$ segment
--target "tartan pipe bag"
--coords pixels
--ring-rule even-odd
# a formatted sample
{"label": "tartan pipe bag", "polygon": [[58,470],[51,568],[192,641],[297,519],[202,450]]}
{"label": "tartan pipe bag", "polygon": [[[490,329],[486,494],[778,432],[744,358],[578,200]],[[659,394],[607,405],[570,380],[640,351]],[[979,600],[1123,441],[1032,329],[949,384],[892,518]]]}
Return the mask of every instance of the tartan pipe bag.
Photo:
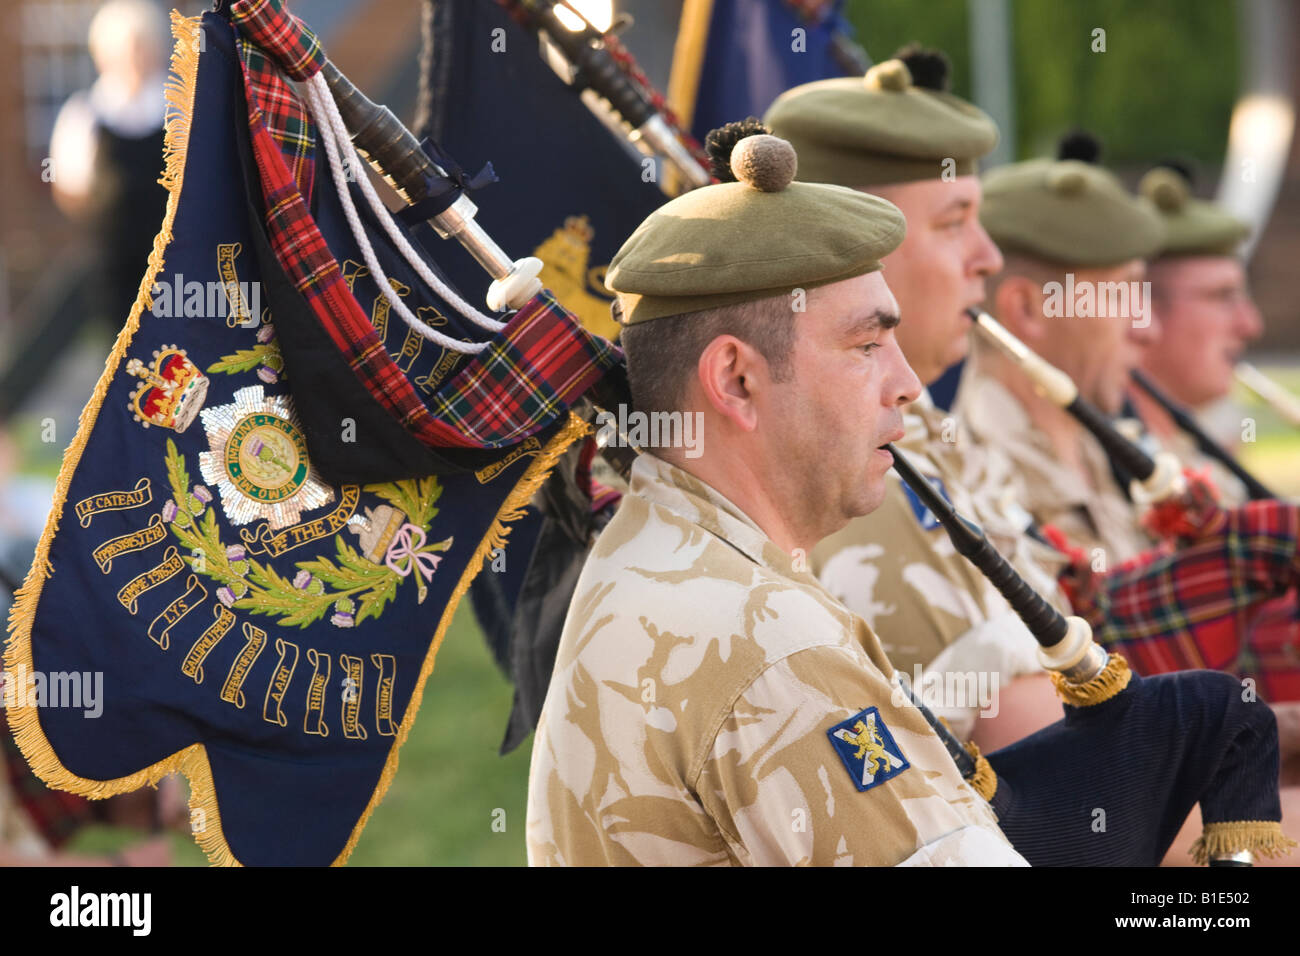
{"label": "tartan pipe bag", "polygon": [[[136,789],[178,770],[190,779],[195,837],[214,863],[317,865],[344,862],[392,778],[440,641],[460,597],[565,448],[589,429],[568,406],[621,359],[615,347],[589,334],[546,293],[521,308],[476,356],[445,352],[390,314],[344,221],[328,164],[316,161],[316,132],[285,78],[277,53],[259,45],[258,32],[211,13],[191,20],[175,14],[164,181],[170,193],[167,212],[136,301],[63,460],[54,504],[32,568],[12,612],[4,662],[15,690],[6,714],[31,769],[51,786],[95,799]],[[362,207],[367,235],[389,278],[411,310],[456,339],[472,339],[475,329],[413,274]],[[54,675],[103,675],[99,714],[51,692]],[[344,473],[318,466],[316,448]],[[279,4],[254,4],[274,22]]]}

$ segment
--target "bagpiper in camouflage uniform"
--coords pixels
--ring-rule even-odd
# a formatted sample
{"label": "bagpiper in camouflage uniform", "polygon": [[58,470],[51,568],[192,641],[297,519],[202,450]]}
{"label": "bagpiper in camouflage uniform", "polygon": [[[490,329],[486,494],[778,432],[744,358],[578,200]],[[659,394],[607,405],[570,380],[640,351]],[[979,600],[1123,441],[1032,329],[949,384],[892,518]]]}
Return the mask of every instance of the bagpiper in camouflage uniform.
{"label": "bagpiper in camouflage uniform", "polygon": [[696,458],[667,446],[639,456],[620,509],[601,535],[577,585],[534,744],[529,786],[527,845],[531,864],[848,864],[861,865],[1024,864],[917,709],[899,691],[892,667],[872,629],[826,594],[807,569],[806,551],[822,536],[879,503],[891,457],[879,446],[901,435],[900,410],[921,388],[894,340],[897,307],[879,271],[879,259],[896,247],[905,229],[899,210],[879,199],[832,186],[793,184],[794,153],[784,141],[760,135],[714,145],[742,181],[705,187],[667,203],[642,224],[612,262],[607,283],[619,296],[635,413],[698,414],[705,439]]}
{"label": "bagpiper in camouflage uniform", "polygon": [[[1165,224],[1165,240],[1147,268],[1161,330],[1160,347],[1146,350],[1140,358],[1140,367],[1160,389],[1186,407],[1199,410],[1227,399],[1232,388],[1235,364],[1241,359],[1247,344],[1262,335],[1264,323],[1251,296],[1245,266],[1238,250],[1250,232],[1248,225],[1217,204],[1192,197],[1186,173],[1171,167],[1156,167],[1143,176],[1138,192],[1153,203]],[[1184,463],[1196,469],[1208,468],[1223,501],[1233,505],[1242,504],[1249,496],[1241,481],[1215,460],[1209,458],[1138,388],[1129,391],[1147,431]],[[1241,439],[1234,425],[1235,439],[1226,443],[1231,446]]]}
{"label": "bagpiper in camouflage uniform", "polygon": [[[1091,138],[1078,134],[1063,140],[1060,160],[1038,159],[1000,167],[985,174],[981,221],[1005,257],[1004,267],[990,284],[989,311],[1014,335],[1073,380],[1084,397],[1112,417],[1120,414],[1131,370],[1159,335],[1159,322],[1145,292],[1145,259],[1158,251],[1166,230],[1151,204],[1129,193],[1114,175],[1095,163],[1098,149]],[[1119,486],[1102,445],[1070,414],[1038,393],[1024,372],[977,336],[953,409],[979,442],[999,448],[1019,472],[1023,488],[1022,503],[1040,524],[1058,528],[1072,544],[1095,556],[1095,566],[1116,567],[1157,543],[1141,528],[1139,510]]]}
{"label": "bagpiper in camouflage uniform", "polygon": [[[927,88],[917,87],[908,66],[898,59],[879,63],[862,79],[827,80],[800,86],[779,97],[763,118],[776,134],[790,139],[800,154],[800,179],[833,183],[879,194],[900,206],[908,218],[908,235],[886,265],[906,320],[899,328],[900,345],[923,382],[931,383],[964,355],[970,321],[963,310],[984,300],[984,279],[1002,268],[1001,255],[979,223],[980,188],[975,161],[994,147],[998,131],[988,115],[946,91],[941,58],[908,57]],[[1003,705],[1011,682],[1025,677],[1043,701],[1061,711],[1036,659],[1034,640],[1000,594],[954,548],[943,530],[906,485],[891,474],[882,507],[823,541],[813,553],[813,570],[832,593],[889,640],[888,650],[897,667],[913,676],[921,666],[923,693],[928,679],[956,673],[991,675],[999,683]],[[907,411],[901,448],[963,514],[980,523],[996,547],[1037,590],[1063,611],[1070,605],[1055,580],[1064,564],[1062,554],[1024,534],[1032,519],[1017,502],[1017,477],[1004,457],[969,440],[960,422],[936,408],[925,392]],[[986,749],[993,720],[975,720],[980,708],[974,699],[926,698],[960,736],[972,736]]]}

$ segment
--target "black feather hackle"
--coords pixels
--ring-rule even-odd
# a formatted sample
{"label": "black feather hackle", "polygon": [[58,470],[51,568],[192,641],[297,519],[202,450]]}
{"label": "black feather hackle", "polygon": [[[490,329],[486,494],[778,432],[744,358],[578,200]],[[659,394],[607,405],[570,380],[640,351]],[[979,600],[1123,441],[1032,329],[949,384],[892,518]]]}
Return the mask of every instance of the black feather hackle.
{"label": "black feather hackle", "polygon": [[744,120],[731,122],[710,131],[705,138],[705,149],[709,158],[711,175],[721,183],[737,181],[730,167],[731,154],[737,143],[744,138],[755,135],[769,134],[770,130],[757,118],[751,116]]}
{"label": "black feather hackle", "polygon": [[907,67],[915,87],[944,92],[948,91],[950,84],[951,66],[947,57],[942,51],[913,43],[900,48],[893,57],[902,60]]}
{"label": "black feather hackle", "polygon": [[1098,164],[1102,150],[1102,144],[1098,138],[1084,129],[1077,128],[1067,133],[1059,140],[1057,148],[1057,160],[1077,160],[1090,164]]}

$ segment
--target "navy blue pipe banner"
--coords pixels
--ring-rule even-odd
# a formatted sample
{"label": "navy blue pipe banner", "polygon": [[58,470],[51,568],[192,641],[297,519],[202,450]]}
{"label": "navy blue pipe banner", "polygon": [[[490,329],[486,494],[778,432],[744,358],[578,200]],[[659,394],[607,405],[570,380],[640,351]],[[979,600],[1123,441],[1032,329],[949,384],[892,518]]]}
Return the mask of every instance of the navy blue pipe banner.
{"label": "navy blue pipe banner", "polygon": [[[564,409],[543,431],[500,451],[482,468],[376,484],[330,484],[311,463],[298,409],[314,395],[293,393],[264,291],[257,250],[267,244],[250,223],[246,149],[248,116],[232,27],[214,13],[195,20],[172,14],[175,35],[163,184],[170,190],[167,212],[132,312],[119,336],[62,464],[53,508],[33,566],[12,613],[5,662],[15,738],[34,771],[51,786],[96,798],[128,792],[180,770],[190,780],[195,837],[215,864],[318,865],[344,862],[397,769],[397,751],[410,730],[436,651],[460,597],[559,455],[587,427]],[[390,315],[347,227],[321,152],[311,209],[357,299],[412,382],[429,394],[456,359]],[[457,338],[469,338],[475,328],[426,290],[369,220],[366,227],[383,266],[413,312]],[[38,688],[58,674],[103,674],[102,713],[42,698]],[[469,257],[451,242],[438,255]]]}
{"label": "navy blue pipe banner", "polygon": [[[542,281],[590,330],[611,338],[618,332],[608,313],[612,295],[604,287],[604,270],[616,251],[646,216],[667,199],[636,155],[632,155],[540,57],[537,40],[516,23],[496,0],[436,0],[429,131],[468,170],[490,160],[500,180],[474,196],[481,206],[477,220],[514,256],[537,255],[546,265]],[[448,257],[442,264],[454,284],[476,301],[489,284],[485,273],[472,262]]]}
{"label": "navy blue pipe banner", "polygon": [[852,35],[851,27],[842,15],[843,0],[826,0],[820,3],[796,3],[791,0],[713,0],[710,10],[707,39],[691,108],[691,133],[702,142],[710,129],[751,116],[761,116],[779,95],[800,84],[846,75],[844,66],[836,59],[832,47],[836,34]]}

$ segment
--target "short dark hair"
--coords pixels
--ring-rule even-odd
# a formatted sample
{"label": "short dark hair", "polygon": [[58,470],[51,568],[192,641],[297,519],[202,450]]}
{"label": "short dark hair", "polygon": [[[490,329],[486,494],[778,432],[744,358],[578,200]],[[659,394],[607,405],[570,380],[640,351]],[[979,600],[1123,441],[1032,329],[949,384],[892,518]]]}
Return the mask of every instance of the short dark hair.
{"label": "short dark hair", "polygon": [[625,353],[634,409],[645,413],[681,411],[690,375],[694,374],[700,356],[709,343],[720,335],[732,335],[756,349],[768,363],[774,381],[783,382],[793,374],[792,359],[795,335],[795,313],[790,295],[779,296],[681,315],[658,318],[624,327],[620,335],[620,343]]}

